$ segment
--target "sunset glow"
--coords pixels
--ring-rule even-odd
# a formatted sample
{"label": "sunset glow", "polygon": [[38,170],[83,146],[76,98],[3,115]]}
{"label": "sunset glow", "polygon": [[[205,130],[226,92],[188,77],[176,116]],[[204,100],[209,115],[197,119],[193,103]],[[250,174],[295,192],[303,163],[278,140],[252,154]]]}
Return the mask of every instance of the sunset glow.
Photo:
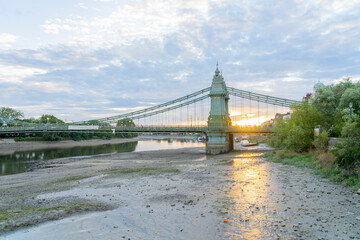
{"label": "sunset glow", "polygon": [[232,123],[233,125],[244,126],[251,126],[255,125],[258,126],[267,121],[271,120],[274,117],[270,116],[259,116],[259,117],[255,114],[243,114],[240,112],[232,112],[231,111],[230,116],[232,119]]}

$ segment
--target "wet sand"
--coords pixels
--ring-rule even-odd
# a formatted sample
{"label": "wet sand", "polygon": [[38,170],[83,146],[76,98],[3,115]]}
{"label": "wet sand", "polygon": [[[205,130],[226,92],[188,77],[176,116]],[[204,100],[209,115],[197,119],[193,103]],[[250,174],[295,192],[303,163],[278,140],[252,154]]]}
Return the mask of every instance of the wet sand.
{"label": "wet sand", "polygon": [[308,170],[266,161],[262,156],[264,144],[249,150],[216,156],[205,156],[205,148],[189,148],[169,150],[127,153],[81,159],[65,159],[49,161],[40,169],[30,172],[0,177],[0,209],[5,210],[12,216],[0,222],[0,239],[242,239],[360,239],[360,195],[350,193],[349,189],[316,176]]}

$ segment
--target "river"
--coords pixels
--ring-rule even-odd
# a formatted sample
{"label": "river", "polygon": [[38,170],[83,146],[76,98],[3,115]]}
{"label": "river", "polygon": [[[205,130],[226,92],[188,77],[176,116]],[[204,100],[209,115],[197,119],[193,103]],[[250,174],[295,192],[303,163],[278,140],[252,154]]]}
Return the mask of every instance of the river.
{"label": "river", "polygon": [[152,150],[175,149],[179,148],[190,147],[204,146],[204,144],[191,140],[170,139],[166,140],[149,140],[130,142],[115,144],[105,144],[93,146],[60,147],[22,151],[0,151],[0,176],[3,175],[15,174],[25,172],[32,168],[33,165],[40,162],[60,158],[80,158],[93,156],[106,155],[118,153],[129,152],[147,151]]}

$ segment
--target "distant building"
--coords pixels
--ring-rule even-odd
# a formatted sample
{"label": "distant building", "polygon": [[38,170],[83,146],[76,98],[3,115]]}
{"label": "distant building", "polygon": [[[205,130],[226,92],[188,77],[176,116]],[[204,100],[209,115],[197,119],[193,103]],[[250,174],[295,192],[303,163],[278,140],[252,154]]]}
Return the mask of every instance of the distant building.
{"label": "distant building", "polygon": [[275,118],[275,120],[280,119],[286,119],[291,117],[291,116],[290,112],[288,112],[284,114],[278,113],[276,113]]}
{"label": "distant building", "polygon": [[261,124],[262,127],[272,127],[275,121],[276,120],[272,119],[267,121],[266,121]]}
{"label": "distant building", "polygon": [[278,120],[283,119],[291,118],[291,114],[292,113],[288,112],[284,114],[278,113],[275,114],[275,118],[273,119],[271,119],[262,123],[261,126],[264,127],[273,127],[273,126]]}
{"label": "distant building", "polygon": [[303,101],[307,101],[311,98],[312,94],[313,93],[307,93],[305,97],[303,97]]}
{"label": "distant building", "polygon": [[324,84],[319,81],[314,85],[313,90],[314,88],[314,92],[316,92],[317,89],[326,86]]}
{"label": "distant building", "polygon": [[308,101],[311,97],[312,95],[316,93],[316,90],[325,86],[324,84],[319,81],[318,82],[314,84],[313,88],[313,92],[315,93],[307,93],[306,96],[304,96],[302,100],[304,101]]}

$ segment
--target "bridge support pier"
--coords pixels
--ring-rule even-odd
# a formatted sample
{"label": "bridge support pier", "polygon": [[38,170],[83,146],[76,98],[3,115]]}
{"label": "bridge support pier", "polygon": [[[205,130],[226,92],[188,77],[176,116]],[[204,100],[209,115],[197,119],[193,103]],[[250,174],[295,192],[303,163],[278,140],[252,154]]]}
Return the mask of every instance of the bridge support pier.
{"label": "bridge support pier", "polygon": [[211,86],[209,95],[211,99],[210,114],[208,118],[208,133],[207,131],[208,140],[206,146],[206,154],[215,155],[229,152],[229,151],[233,150],[233,134],[226,132],[226,128],[232,125],[228,109],[229,93],[227,89],[222,75],[217,67],[215,71],[215,75],[213,77],[212,86]]}
{"label": "bridge support pier", "polygon": [[218,132],[210,132],[206,135],[208,136],[208,140],[206,144],[206,154],[211,155],[216,155],[224,153],[227,153],[233,150],[233,135],[232,133]]}

